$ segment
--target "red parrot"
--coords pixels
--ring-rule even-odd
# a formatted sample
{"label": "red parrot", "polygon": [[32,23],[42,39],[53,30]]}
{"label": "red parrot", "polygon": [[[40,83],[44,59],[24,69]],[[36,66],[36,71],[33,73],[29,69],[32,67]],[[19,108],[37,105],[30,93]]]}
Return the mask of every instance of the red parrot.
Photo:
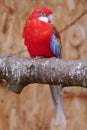
{"label": "red parrot", "polygon": [[[53,18],[52,10],[49,9],[45,7],[40,7],[42,8],[38,8],[33,11],[27,20],[26,24],[25,24],[23,32],[24,42],[27,47],[29,53],[31,57],[43,56],[44,57],[48,58],[52,57],[56,57],[61,59],[62,58],[61,45],[61,39],[60,34],[56,29],[54,25],[52,23],[52,16]],[[50,85],[50,88],[54,104],[55,112],[55,123],[58,125],[63,125],[64,129],[66,127],[66,123],[64,111],[64,105],[63,98],[62,85],[57,86],[55,85]]]}

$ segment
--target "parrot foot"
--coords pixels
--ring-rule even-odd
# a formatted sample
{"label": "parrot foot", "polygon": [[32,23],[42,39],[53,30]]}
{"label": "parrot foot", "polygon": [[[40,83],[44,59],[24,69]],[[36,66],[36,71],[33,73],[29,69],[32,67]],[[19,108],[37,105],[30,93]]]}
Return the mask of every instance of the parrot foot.
{"label": "parrot foot", "polygon": [[41,56],[36,56],[35,59],[37,60],[45,57]]}

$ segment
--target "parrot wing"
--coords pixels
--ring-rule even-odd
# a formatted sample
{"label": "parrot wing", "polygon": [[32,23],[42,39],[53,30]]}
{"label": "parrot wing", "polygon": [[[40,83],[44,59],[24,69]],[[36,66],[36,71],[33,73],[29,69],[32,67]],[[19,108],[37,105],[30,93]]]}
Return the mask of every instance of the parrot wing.
{"label": "parrot wing", "polygon": [[51,50],[55,56],[61,59],[62,57],[62,53],[61,40],[60,36],[55,27],[53,27],[53,34],[51,39],[50,46]]}
{"label": "parrot wing", "polygon": [[60,43],[56,36],[53,34],[52,37],[50,44],[50,45],[51,50],[55,56],[61,59],[62,57],[61,48]]}

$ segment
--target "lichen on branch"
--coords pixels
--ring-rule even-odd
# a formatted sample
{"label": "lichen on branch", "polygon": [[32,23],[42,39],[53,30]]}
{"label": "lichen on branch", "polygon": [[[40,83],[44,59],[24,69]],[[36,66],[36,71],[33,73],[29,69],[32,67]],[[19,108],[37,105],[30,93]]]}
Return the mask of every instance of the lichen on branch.
{"label": "lichen on branch", "polygon": [[75,86],[81,86],[86,88],[87,86],[87,61],[85,60],[63,60],[62,58],[62,60],[55,58],[44,58],[40,57],[36,58],[23,58],[12,56],[0,56],[0,79],[2,79],[6,80],[8,85],[7,88],[9,90],[16,93],[20,93],[25,86],[32,83],[39,83],[44,84],[57,85],[61,84],[64,86],[62,87]]}

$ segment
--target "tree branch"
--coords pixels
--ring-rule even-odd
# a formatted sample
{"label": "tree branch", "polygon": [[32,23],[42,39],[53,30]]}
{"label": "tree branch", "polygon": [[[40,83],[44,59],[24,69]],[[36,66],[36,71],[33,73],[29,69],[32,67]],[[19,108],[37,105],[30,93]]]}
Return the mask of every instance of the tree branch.
{"label": "tree branch", "polygon": [[61,84],[64,86],[62,87],[71,86],[82,86],[86,88],[87,86],[87,61],[77,60],[60,60],[56,58],[20,58],[12,56],[0,56],[0,79],[2,79],[6,80],[8,84],[7,89],[16,93],[20,93],[25,86],[31,83],[40,83],[44,84],[57,85]]}

